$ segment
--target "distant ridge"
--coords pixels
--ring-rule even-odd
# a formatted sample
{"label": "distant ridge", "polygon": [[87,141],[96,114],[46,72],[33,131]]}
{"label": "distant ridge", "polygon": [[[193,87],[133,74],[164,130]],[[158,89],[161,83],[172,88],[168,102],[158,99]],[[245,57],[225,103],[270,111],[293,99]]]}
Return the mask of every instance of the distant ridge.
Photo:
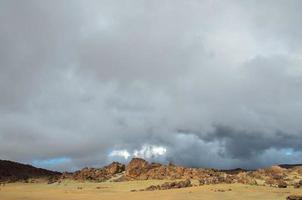
{"label": "distant ridge", "polygon": [[223,169],[218,171],[225,172],[227,174],[237,174],[241,172],[246,172],[251,171],[253,170],[242,169],[244,168],[237,168],[233,169]]}
{"label": "distant ridge", "polygon": [[282,165],[277,165],[282,168],[289,169],[297,167],[302,167],[302,164],[280,164]]}
{"label": "distant ridge", "polygon": [[62,174],[59,172],[57,172],[35,167],[30,165],[6,160],[0,160],[0,181],[7,181],[11,182],[16,181],[25,181],[31,178],[47,178],[55,176],[59,176]]}

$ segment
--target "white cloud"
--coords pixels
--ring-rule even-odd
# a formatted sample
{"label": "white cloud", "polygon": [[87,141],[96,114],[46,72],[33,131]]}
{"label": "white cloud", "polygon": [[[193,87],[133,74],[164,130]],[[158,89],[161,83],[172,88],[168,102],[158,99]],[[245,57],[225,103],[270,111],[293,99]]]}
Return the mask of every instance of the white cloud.
{"label": "white cloud", "polygon": [[167,150],[165,147],[153,145],[143,145],[141,149],[140,150],[136,150],[133,152],[133,156],[143,158],[149,159],[158,157],[163,156],[166,154]]}
{"label": "white cloud", "polygon": [[167,150],[165,147],[161,146],[144,144],[139,150],[135,150],[131,153],[130,154],[128,150],[114,150],[110,152],[108,156],[111,157],[121,157],[125,159],[127,161],[130,156],[130,158],[135,157],[146,159],[154,159],[165,156],[166,152],[167,154]]}
{"label": "white cloud", "polygon": [[126,160],[130,157],[130,153],[126,150],[114,150],[107,156],[112,157],[122,157]]}

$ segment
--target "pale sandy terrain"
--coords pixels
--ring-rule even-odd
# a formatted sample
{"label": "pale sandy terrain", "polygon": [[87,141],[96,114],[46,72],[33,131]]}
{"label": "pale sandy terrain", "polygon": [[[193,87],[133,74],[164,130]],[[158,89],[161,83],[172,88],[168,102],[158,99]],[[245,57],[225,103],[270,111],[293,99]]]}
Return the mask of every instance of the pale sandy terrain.
{"label": "pale sandy terrain", "polygon": [[[82,183],[69,181],[59,184],[55,183],[55,184],[38,183],[34,184],[16,183],[1,186],[0,195],[0,200],[68,200],[107,200],[123,199],[140,200],[144,199],[149,200],[158,199],[163,199],[167,200],[171,199],[175,200],[194,199],[216,200],[220,199],[231,200],[279,200],[284,200],[289,194],[302,194],[302,189],[296,189],[292,188],[280,189],[261,186],[252,186],[237,184],[227,185],[223,184],[219,185],[214,185],[202,186],[180,189],[176,189],[161,191],[155,191],[129,192],[133,189],[141,189],[153,184],[160,184],[165,181],[141,181],[121,182],[115,183],[111,182],[99,183]],[[224,192],[217,192],[218,189],[227,190]]]}

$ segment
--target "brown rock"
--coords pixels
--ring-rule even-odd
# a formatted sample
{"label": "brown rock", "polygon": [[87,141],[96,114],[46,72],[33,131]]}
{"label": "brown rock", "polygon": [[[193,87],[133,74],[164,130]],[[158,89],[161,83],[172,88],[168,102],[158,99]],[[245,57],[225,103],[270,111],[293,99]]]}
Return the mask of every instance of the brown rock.
{"label": "brown rock", "polygon": [[149,191],[160,190],[164,190],[180,188],[192,187],[191,181],[188,178],[187,180],[176,182],[166,182],[161,185],[152,185],[146,188],[144,191]]}
{"label": "brown rock", "polygon": [[298,181],[300,182],[294,184],[294,188],[301,188],[302,186],[302,180]]}
{"label": "brown rock", "polygon": [[158,185],[154,186],[156,185],[152,185],[148,187],[144,190],[146,191],[150,191],[159,190],[160,188],[160,186]]}
{"label": "brown rock", "polygon": [[287,188],[287,183],[283,181],[279,181],[281,182],[278,182],[277,186],[279,187],[277,188]]}
{"label": "brown rock", "polygon": [[186,181],[182,181],[178,182],[178,184],[180,187],[181,188],[188,187],[192,187],[191,181],[188,179],[184,180]]}
{"label": "brown rock", "polygon": [[125,175],[126,176],[130,178],[136,178],[140,176],[142,174],[147,172],[148,170],[149,163],[143,159],[139,158],[133,158],[127,166],[126,168]]}
{"label": "brown rock", "polygon": [[124,171],[125,171],[125,165],[118,162],[112,162],[111,164],[105,167],[105,169],[106,169],[108,173],[113,175],[114,174],[120,173]]}
{"label": "brown rock", "polygon": [[302,196],[300,195],[291,195],[287,197],[286,200],[302,200]]}
{"label": "brown rock", "polygon": [[125,167],[126,166],[122,164],[117,162],[114,162],[109,165],[102,168],[84,168],[71,174],[63,174],[62,178],[66,177],[69,178],[76,180],[83,181],[88,180],[92,181],[96,181],[100,182],[108,180],[114,176],[116,174],[124,171]]}
{"label": "brown rock", "polygon": [[296,182],[293,186],[295,187],[293,188],[300,188],[300,185],[297,183]]}

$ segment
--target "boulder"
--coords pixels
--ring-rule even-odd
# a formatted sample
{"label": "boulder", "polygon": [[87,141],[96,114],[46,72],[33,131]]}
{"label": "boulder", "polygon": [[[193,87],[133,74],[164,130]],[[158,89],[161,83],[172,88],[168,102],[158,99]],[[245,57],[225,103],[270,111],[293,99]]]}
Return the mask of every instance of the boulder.
{"label": "boulder", "polygon": [[287,188],[287,183],[283,181],[279,181],[281,182],[278,182],[277,187],[280,188]]}
{"label": "boulder", "polygon": [[126,168],[125,175],[127,177],[132,178],[134,179],[138,177],[144,173],[146,173],[148,170],[149,163],[143,159],[139,158],[133,158],[127,166]]}
{"label": "boulder", "polygon": [[117,162],[114,162],[109,165],[102,168],[89,168],[87,167],[75,172],[71,174],[65,174],[61,177],[63,178],[65,177],[74,179],[75,180],[84,181],[88,180],[92,181],[96,181],[100,182],[108,180],[112,178],[115,174],[123,172],[125,169],[125,165],[122,164]]}
{"label": "boulder", "polygon": [[118,162],[112,162],[112,163],[105,167],[105,168],[109,174],[113,174],[112,175],[123,172],[124,170],[125,172],[125,165]]}
{"label": "boulder", "polygon": [[179,188],[192,187],[191,181],[188,179],[184,180],[186,181],[182,181],[178,182]]}
{"label": "boulder", "polygon": [[293,185],[295,186],[293,187],[298,188],[302,188],[302,180],[301,180]]}
{"label": "boulder", "polygon": [[187,179],[183,181],[173,182],[166,182],[161,185],[152,185],[146,188],[145,191],[163,190],[174,189],[181,188],[192,187],[191,181],[188,179]]}
{"label": "boulder", "polygon": [[302,195],[291,195],[287,197],[286,200],[302,200]]}
{"label": "boulder", "polygon": [[154,186],[156,185],[152,185],[148,187],[144,190],[146,191],[150,191],[159,190],[160,188],[160,186],[158,185]]}

